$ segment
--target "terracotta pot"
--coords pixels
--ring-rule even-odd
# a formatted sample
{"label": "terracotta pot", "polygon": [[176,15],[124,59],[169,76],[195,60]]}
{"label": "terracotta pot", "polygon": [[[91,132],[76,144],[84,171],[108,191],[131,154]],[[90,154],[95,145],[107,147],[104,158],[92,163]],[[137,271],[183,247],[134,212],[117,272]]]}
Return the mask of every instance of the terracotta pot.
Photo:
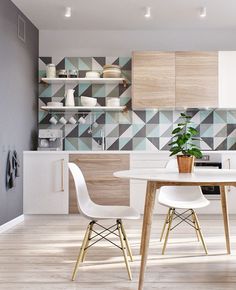
{"label": "terracotta pot", "polygon": [[178,157],[177,155],[177,159],[178,165],[179,173],[192,173],[194,168],[194,163],[195,157],[193,156],[189,156],[179,155]]}

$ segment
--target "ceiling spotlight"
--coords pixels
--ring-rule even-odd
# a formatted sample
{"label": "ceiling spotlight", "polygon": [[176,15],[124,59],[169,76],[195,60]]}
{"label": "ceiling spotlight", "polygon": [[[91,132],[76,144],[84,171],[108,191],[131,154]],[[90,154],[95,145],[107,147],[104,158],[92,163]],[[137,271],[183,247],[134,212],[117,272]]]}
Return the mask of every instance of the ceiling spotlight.
{"label": "ceiling spotlight", "polygon": [[69,18],[70,16],[71,18],[71,7],[66,7],[65,12],[65,17]]}
{"label": "ceiling spotlight", "polygon": [[199,15],[201,18],[205,18],[207,13],[206,7],[201,7],[200,10]]}
{"label": "ceiling spotlight", "polygon": [[146,6],[145,11],[144,17],[149,18],[151,17],[151,7],[147,7]]}

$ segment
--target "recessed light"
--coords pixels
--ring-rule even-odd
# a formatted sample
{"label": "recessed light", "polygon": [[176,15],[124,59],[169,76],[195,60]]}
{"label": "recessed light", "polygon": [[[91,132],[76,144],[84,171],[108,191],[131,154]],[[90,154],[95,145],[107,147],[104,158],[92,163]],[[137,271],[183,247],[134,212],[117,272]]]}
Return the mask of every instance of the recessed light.
{"label": "recessed light", "polygon": [[206,7],[201,7],[199,13],[199,15],[201,18],[205,18],[207,13]]}
{"label": "recessed light", "polygon": [[70,16],[71,18],[71,7],[66,7],[65,12],[65,17],[69,18]]}
{"label": "recessed light", "polygon": [[146,18],[150,18],[151,16],[151,7],[147,7],[146,6],[145,11],[144,17]]}

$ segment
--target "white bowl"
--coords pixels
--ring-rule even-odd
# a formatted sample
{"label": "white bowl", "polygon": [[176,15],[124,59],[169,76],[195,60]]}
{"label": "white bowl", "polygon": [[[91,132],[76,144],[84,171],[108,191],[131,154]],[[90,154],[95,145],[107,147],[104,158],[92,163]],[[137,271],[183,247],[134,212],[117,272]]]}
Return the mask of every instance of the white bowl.
{"label": "white bowl", "polygon": [[86,78],[100,78],[100,73],[95,71],[90,71],[86,72]]}
{"label": "white bowl", "polygon": [[81,96],[81,102],[82,106],[91,107],[95,107],[97,103],[97,99],[95,98],[83,96]]}

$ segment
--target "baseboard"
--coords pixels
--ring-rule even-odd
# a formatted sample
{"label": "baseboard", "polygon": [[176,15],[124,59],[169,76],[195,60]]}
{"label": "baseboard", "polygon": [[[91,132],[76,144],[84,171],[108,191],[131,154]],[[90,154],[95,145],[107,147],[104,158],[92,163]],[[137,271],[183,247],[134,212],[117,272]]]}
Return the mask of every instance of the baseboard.
{"label": "baseboard", "polygon": [[0,233],[4,233],[3,232],[12,228],[18,224],[24,221],[24,214],[21,215],[0,226]]}

